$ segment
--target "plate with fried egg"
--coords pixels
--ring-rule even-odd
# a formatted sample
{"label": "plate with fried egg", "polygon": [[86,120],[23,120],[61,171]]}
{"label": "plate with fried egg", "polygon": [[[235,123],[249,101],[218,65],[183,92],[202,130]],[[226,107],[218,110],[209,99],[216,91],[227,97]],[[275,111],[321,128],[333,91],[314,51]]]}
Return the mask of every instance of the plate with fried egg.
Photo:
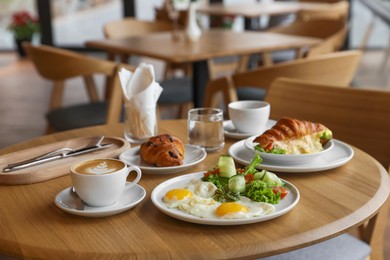
{"label": "plate with fried egg", "polygon": [[256,202],[246,197],[242,197],[239,201],[221,203],[216,201],[212,197],[214,191],[211,183],[200,180],[204,176],[204,172],[197,172],[176,177],[163,182],[154,189],[151,195],[152,202],[158,209],[167,215],[177,219],[193,223],[209,225],[240,225],[261,222],[275,218],[285,214],[296,206],[300,198],[300,194],[297,188],[292,184],[284,180],[285,186],[289,191],[286,197],[277,204],[272,204],[261,202]]}

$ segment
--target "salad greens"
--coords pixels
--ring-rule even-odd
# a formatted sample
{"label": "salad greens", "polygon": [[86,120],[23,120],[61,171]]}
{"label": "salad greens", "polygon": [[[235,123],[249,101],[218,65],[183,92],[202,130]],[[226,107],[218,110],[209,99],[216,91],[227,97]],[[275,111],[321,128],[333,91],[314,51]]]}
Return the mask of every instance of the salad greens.
{"label": "salad greens", "polygon": [[248,166],[243,169],[235,169],[234,174],[230,169],[228,176],[226,173],[226,168],[231,168],[234,163],[233,159],[230,156],[226,155],[221,156],[216,167],[206,172],[201,180],[213,183],[218,188],[213,197],[217,201],[222,202],[239,201],[241,196],[245,196],[254,201],[276,204],[287,195],[288,191],[284,186],[284,183],[280,180],[276,174],[265,170],[257,170],[256,167],[259,166],[262,160],[259,154],[255,154]]}

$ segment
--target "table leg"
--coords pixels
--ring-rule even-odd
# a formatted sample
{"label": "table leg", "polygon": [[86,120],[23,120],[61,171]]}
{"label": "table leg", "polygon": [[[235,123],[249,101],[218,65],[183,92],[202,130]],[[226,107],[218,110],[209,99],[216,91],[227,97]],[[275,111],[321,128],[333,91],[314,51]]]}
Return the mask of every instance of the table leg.
{"label": "table leg", "polygon": [[208,67],[207,60],[203,60],[201,61],[197,61],[192,63],[193,70],[192,81],[194,107],[202,107],[204,102],[204,97],[206,85],[208,83],[209,77]]}

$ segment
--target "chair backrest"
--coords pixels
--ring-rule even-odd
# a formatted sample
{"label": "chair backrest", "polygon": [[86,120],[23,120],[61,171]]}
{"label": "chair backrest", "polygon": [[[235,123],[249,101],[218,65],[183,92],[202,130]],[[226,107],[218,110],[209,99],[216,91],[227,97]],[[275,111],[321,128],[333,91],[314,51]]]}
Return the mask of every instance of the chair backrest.
{"label": "chair backrest", "polygon": [[[346,142],[366,152],[375,158],[383,165],[390,168],[390,140],[389,136],[390,130],[390,122],[389,118],[390,112],[390,92],[370,89],[346,88],[342,88],[328,84],[324,85],[309,83],[300,80],[284,78],[279,78],[273,82],[266,97],[266,101],[270,102],[271,106],[271,118],[276,119],[287,116],[299,119],[322,123],[331,129],[335,138]],[[384,232],[388,218],[390,199],[387,199],[380,210],[366,223],[358,227],[360,238],[371,246],[371,259],[383,259],[383,248]]]}
{"label": "chair backrest", "polygon": [[345,40],[348,30],[348,25],[345,21],[341,20],[321,19],[316,19],[314,20],[298,20],[290,24],[285,25],[271,28],[268,32],[272,32],[298,36],[314,37],[323,39],[322,42],[309,48],[304,56],[307,57],[312,57],[316,55],[328,53],[336,51],[341,49]]}
{"label": "chair backrest", "polygon": [[236,89],[243,87],[254,87],[267,89],[276,78],[281,77],[288,77],[326,84],[345,85],[350,85],[360,60],[361,55],[361,51],[343,51],[319,56],[311,58],[303,59],[280,63],[269,67],[260,68],[255,70],[240,73],[230,76],[209,81],[206,88],[205,99],[205,106],[217,106],[218,93],[223,92],[223,102],[225,106],[231,102],[237,100],[237,96]]}
{"label": "chair backrest", "polygon": [[321,2],[325,2],[329,3],[329,6],[325,8],[321,9],[313,9],[309,8],[305,9],[302,10],[297,13],[297,19],[300,20],[304,20],[306,21],[320,19],[327,19],[347,21],[349,14],[349,2],[347,1],[319,1]]}
{"label": "chair backrest", "polygon": [[[91,82],[91,79],[94,74],[100,74],[106,76],[108,81],[107,86],[110,90],[108,111],[106,118],[106,123],[115,123],[119,122],[122,103],[122,90],[121,90],[117,71],[119,65],[115,63],[83,55],[70,51],[44,45],[34,46],[26,42],[23,46],[27,53],[29,58],[32,62],[40,75],[47,80],[53,81],[54,85],[53,89],[52,98],[62,97],[62,93],[58,93],[58,90],[63,91],[64,82],[69,79],[76,77],[83,77],[86,83]],[[60,104],[60,102],[55,105],[52,109],[57,108]]]}
{"label": "chair backrest", "polygon": [[134,36],[141,35],[148,33],[164,31],[168,31],[172,30],[172,23],[165,21],[148,21],[140,20],[133,18],[125,18],[123,19],[109,22],[104,25],[103,30],[104,34],[106,38],[114,39],[123,38]]}
{"label": "chair backrest", "polygon": [[[172,22],[165,20],[158,20],[152,21],[140,20],[133,18],[124,18],[124,19],[113,21],[106,23],[103,27],[103,31],[106,38],[111,39],[120,39],[135,36],[143,35],[151,33],[161,32],[166,31],[172,31],[173,27]],[[191,68],[189,63],[183,64],[172,64],[166,62],[166,65],[164,74],[164,78],[168,78],[172,76],[177,68],[178,69],[183,70],[186,75],[191,75]],[[129,54],[120,54],[120,59],[122,63],[128,63],[129,58]],[[111,53],[108,54],[108,59],[114,61],[115,59],[115,55]]]}
{"label": "chair backrest", "polygon": [[272,105],[271,114],[271,118],[276,119],[286,116],[312,121],[321,122],[332,130],[335,138],[351,144],[365,151],[374,157],[386,167],[390,165],[390,139],[388,136],[390,132],[390,120],[388,120],[390,113],[390,92],[380,91],[371,89],[345,88],[341,88],[332,84],[325,84],[311,83],[295,79],[290,79],[280,78],[273,82],[267,93],[266,100]]}
{"label": "chair backrest", "polygon": [[300,2],[307,2],[322,3],[336,3],[341,1],[343,0],[297,0]]}
{"label": "chair backrest", "polygon": [[[162,21],[171,22],[172,24],[172,17],[170,16],[176,15],[177,17],[177,23],[179,27],[183,27],[186,26],[188,13],[188,10],[174,10],[175,7],[173,5],[171,0],[164,0],[164,2],[162,6],[158,8],[155,8],[155,20]],[[175,12],[175,14],[170,14],[170,12]]]}

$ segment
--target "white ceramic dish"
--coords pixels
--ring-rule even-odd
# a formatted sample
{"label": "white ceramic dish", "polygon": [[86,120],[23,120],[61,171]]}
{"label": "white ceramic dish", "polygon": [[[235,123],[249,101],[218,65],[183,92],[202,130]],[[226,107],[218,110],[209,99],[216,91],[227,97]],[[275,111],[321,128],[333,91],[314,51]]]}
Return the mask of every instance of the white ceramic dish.
{"label": "white ceramic dish", "polygon": [[141,186],[137,184],[129,190],[123,193],[118,201],[112,205],[103,207],[94,207],[85,205],[83,210],[78,210],[76,205],[78,199],[71,191],[71,187],[64,190],[57,194],[54,201],[57,206],[61,209],[67,212],[72,214],[77,215],[88,217],[102,217],[114,215],[123,212],[132,208],[142,201],[145,197],[146,193],[145,189]]}
{"label": "white ceramic dish", "polygon": [[129,164],[137,166],[141,169],[142,173],[159,174],[167,174],[176,173],[187,169],[199,163],[205,159],[207,155],[206,151],[202,148],[194,145],[186,144],[185,147],[185,154],[184,161],[183,165],[177,166],[163,167],[159,167],[148,164],[142,161],[140,157],[140,147],[135,147],[125,151],[120,154],[119,159]]}
{"label": "white ceramic dish", "polygon": [[[333,139],[334,146],[331,152],[327,153],[322,156],[318,157],[311,161],[307,163],[301,164],[290,164],[278,163],[264,160],[259,168],[264,169],[271,171],[282,172],[314,172],[326,170],[335,168],[341,166],[345,164],[353,158],[354,152],[352,148],[347,144],[338,140]],[[237,162],[243,165],[249,165],[251,160],[254,156],[253,152],[244,146],[245,139],[235,143],[229,148],[228,152],[233,158]]]}
{"label": "white ceramic dish", "polygon": [[184,175],[167,180],[156,187],[151,194],[152,203],[162,212],[174,218],[193,223],[209,225],[240,225],[261,222],[275,218],[285,214],[295,207],[299,200],[300,194],[297,188],[290,183],[283,180],[286,184],[286,186],[290,191],[288,195],[276,205],[274,205],[276,209],[273,213],[257,217],[244,219],[209,219],[197,217],[186,213],[176,209],[169,208],[163,203],[163,198],[166,192],[174,188],[182,187],[193,179],[199,179],[205,174],[202,172],[195,173]]}
{"label": "white ceramic dish", "polygon": [[[239,132],[234,126],[231,120],[227,120],[223,122],[224,132],[225,136],[234,139],[242,139],[247,138],[254,135],[252,132],[251,134],[243,133]],[[268,120],[265,127],[264,131],[267,129],[272,128],[273,125],[277,123],[276,122],[275,120]]]}
{"label": "white ceramic dish", "polygon": [[258,135],[252,136],[246,139],[245,139],[244,143],[245,147],[252,151],[253,155],[256,152],[260,154],[260,156],[264,161],[277,163],[290,164],[301,164],[310,162],[319,157],[321,157],[332,151],[334,144],[331,138],[324,146],[323,145],[324,150],[315,153],[307,154],[275,154],[263,152],[256,151],[254,147],[258,144],[253,142]]}

